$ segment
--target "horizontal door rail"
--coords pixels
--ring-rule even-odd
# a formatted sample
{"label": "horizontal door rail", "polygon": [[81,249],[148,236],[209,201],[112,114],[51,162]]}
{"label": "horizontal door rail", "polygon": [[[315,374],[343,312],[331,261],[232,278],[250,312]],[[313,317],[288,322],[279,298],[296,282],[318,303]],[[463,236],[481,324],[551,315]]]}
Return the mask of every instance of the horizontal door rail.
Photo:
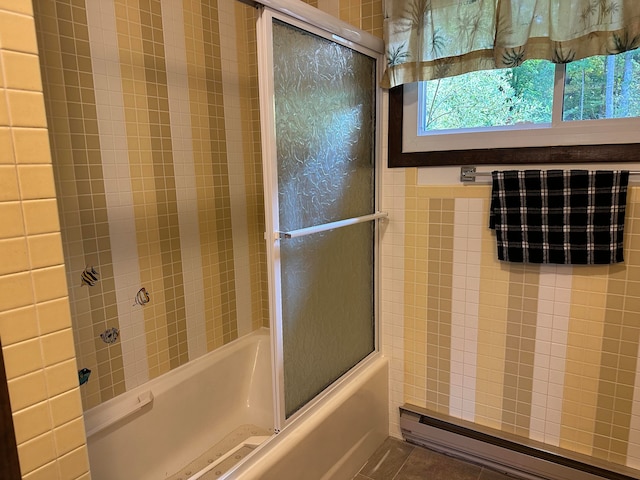
{"label": "horizontal door rail", "polygon": [[375,212],[377,213],[347,219],[314,226],[308,227],[287,232],[276,232],[276,238],[285,238],[287,239],[300,237],[316,233],[365,222],[388,217],[388,212]]}

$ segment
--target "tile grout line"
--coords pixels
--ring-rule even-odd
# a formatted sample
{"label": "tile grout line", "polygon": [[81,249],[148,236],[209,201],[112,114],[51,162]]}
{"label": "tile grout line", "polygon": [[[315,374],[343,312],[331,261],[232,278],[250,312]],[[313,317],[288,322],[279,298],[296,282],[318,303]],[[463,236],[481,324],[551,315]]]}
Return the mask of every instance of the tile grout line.
{"label": "tile grout line", "polygon": [[408,443],[406,443],[412,446],[411,450],[408,454],[403,462],[400,466],[395,474],[392,478],[391,480],[400,480],[398,477],[402,469],[407,462],[410,456],[415,452],[416,448],[417,447]]}

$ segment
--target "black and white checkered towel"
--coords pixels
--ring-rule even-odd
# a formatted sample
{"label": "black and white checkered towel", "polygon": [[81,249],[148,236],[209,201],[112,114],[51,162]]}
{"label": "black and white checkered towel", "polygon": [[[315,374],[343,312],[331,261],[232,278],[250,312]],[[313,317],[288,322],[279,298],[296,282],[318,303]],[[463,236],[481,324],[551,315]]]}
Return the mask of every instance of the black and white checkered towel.
{"label": "black and white checkered towel", "polygon": [[496,230],[498,259],[511,262],[554,264],[609,264],[623,261],[623,236],[629,171],[547,170],[527,170],[523,171],[492,171],[492,194],[490,212],[490,227]]}

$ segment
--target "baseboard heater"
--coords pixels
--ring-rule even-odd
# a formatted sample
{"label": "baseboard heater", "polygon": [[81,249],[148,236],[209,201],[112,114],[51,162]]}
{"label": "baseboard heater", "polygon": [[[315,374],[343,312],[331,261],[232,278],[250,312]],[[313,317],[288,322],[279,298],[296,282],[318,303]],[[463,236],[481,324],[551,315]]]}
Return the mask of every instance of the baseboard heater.
{"label": "baseboard heater", "polygon": [[400,408],[400,424],[403,436],[406,441],[449,455],[479,464],[526,480],[640,480],[640,471],[544,444],[441,414],[436,413],[410,404],[406,404]]}

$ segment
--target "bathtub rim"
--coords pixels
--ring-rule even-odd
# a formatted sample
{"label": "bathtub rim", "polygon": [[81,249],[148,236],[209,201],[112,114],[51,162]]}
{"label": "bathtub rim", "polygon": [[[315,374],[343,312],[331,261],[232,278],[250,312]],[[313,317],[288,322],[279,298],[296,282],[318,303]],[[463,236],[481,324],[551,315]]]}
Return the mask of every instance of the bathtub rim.
{"label": "bathtub rim", "polygon": [[[148,392],[152,392],[152,397],[159,395],[175,387],[189,378],[201,372],[220,360],[238,351],[252,343],[266,342],[270,350],[271,348],[270,330],[266,327],[262,327],[238,338],[219,348],[198,357],[155,378],[83,412],[85,432],[88,439],[98,434],[103,430],[118,422],[124,418],[123,413],[129,411],[133,413],[145,406],[138,407],[139,398],[144,397]],[[95,430],[108,422],[112,422],[108,426]]]}
{"label": "bathtub rim", "polygon": [[[324,418],[323,414],[343,403],[378,372],[384,368],[391,369],[390,357],[378,350],[371,353],[319,394],[304,407],[293,415],[285,426],[256,448],[241,461],[219,477],[219,480],[233,480],[252,477],[243,475],[251,475],[258,464],[266,462],[265,468],[276,463],[284,455],[277,450],[281,445],[297,435],[314,421],[320,421]],[[389,423],[387,418],[386,422],[387,428]]]}

